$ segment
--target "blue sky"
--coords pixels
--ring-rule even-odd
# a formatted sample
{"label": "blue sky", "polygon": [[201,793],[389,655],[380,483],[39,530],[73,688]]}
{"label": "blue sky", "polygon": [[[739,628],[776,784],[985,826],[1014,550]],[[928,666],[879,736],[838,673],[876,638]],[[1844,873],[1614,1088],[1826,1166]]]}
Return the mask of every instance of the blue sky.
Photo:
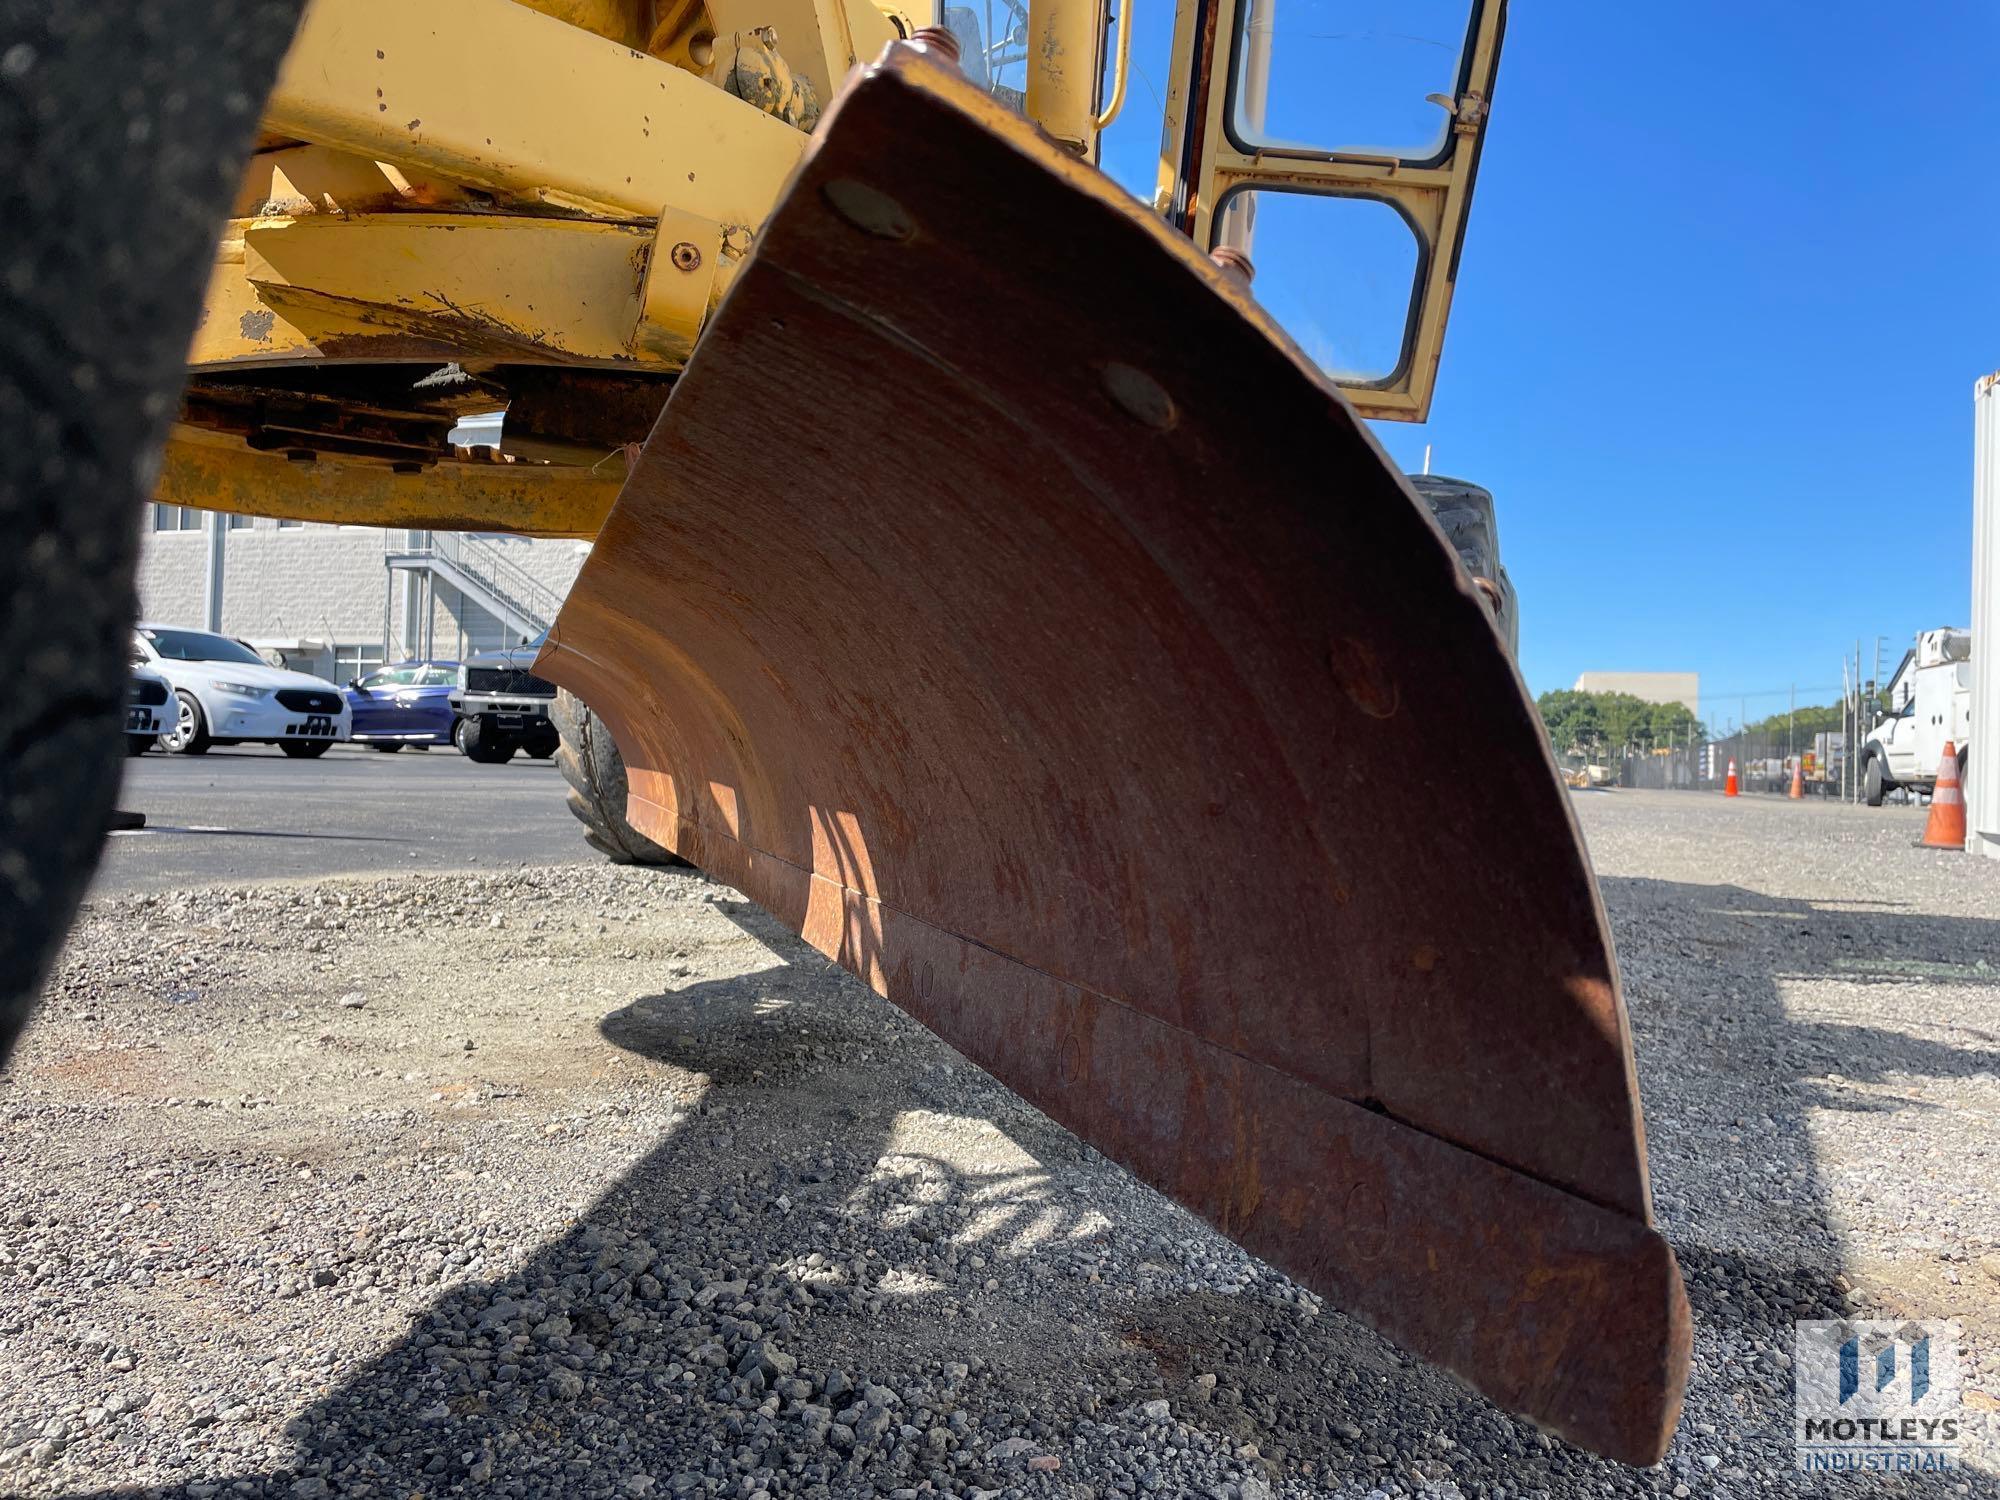
{"label": "blue sky", "polygon": [[[1842,654],[1881,635],[1891,667],[1918,628],[1968,621],[1972,382],[2000,364],[2000,162],[1993,115],[2000,9],[1974,0],[1924,0],[1905,6],[1763,0],[1642,6],[1601,0],[1515,0],[1431,421],[1375,428],[1407,469],[1433,444],[1435,469],[1483,483],[1499,497],[1504,558],[1522,599],[1521,667],[1532,692],[1568,686],[1582,670],[1698,670],[1712,723],[1777,711],[1794,683],[1804,703],[1837,695]],[[1329,277],[1326,245],[1270,218],[1255,247],[1259,292],[1273,309],[1376,307],[1366,270],[1395,271],[1357,228],[1355,254]],[[1393,60],[1447,27],[1439,0],[1277,0],[1280,36],[1377,44],[1368,80],[1412,76]],[[1136,5],[1132,106],[1108,136],[1104,164],[1123,181],[1150,181],[1172,14],[1166,0]],[[1364,282],[1357,300],[1328,281]]]}

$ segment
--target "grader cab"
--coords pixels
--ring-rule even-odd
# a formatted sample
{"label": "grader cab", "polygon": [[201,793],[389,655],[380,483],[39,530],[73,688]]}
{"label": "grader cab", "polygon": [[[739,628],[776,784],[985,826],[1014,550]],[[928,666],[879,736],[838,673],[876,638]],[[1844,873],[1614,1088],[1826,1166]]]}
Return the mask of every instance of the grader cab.
{"label": "grader cab", "polygon": [[[175,128],[252,148],[206,276],[182,394],[142,492],[163,502],[300,519],[595,539],[537,668],[593,706],[622,749],[634,829],[748,895],[1036,1105],[1258,1254],[1516,1412],[1629,1463],[1657,1459],[1677,1418],[1690,1334],[1674,1256],[1653,1226],[1628,1030],[1602,914],[1564,793],[1494,617],[1495,589],[1473,579],[1361,419],[1421,419],[1431,399],[1499,52],[1503,0],[1472,4],[1430,97],[1373,78],[1406,109],[1389,143],[1309,117],[1324,89],[1294,0],[1180,0],[1159,88],[1157,176],[1136,193],[1099,169],[1107,133],[1136,88],[1129,19],[1096,0],[965,6],[834,0],[317,0],[305,10],[247,144],[221,82]],[[1358,311],[1370,297],[1310,212],[1333,203],[1387,215],[1410,244],[1394,335],[1360,361],[1334,332],[1276,318],[1302,284]],[[80,886],[89,846],[20,814],[0,855],[51,860],[69,873],[12,899],[35,943],[8,952],[15,1021]],[[187,176],[108,160],[101,172],[131,192],[201,202]],[[1444,736],[1477,749],[1478,778],[1427,773]],[[453,447],[462,416],[504,409],[498,446]],[[212,5],[184,3],[186,37],[222,43]],[[152,65],[121,43],[99,68]]]}

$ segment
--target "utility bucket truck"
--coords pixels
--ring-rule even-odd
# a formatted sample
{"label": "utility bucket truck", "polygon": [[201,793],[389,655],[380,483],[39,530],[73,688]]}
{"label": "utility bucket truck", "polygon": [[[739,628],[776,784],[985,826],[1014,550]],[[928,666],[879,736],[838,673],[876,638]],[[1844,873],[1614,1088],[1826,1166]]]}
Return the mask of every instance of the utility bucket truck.
{"label": "utility bucket truck", "polygon": [[1961,781],[1967,770],[1971,732],[1972,633],[1962,628],[1941,628],[1921,632],[1891,679],[1885,695],[1891,710],[1869,731],[1862,750],[1862,784],[1868,806],[1880,806],[1888,792],[1900,788],[1924,796],[1932,792],[1947,741],[1955,747]]}

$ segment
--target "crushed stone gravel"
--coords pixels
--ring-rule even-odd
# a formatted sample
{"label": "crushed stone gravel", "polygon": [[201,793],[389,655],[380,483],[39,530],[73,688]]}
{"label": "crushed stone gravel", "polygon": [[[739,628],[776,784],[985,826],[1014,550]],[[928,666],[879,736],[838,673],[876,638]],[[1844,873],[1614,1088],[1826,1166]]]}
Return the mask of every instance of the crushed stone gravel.
{"label": "crushed stone gravel", "polygon": [[0,1494],[242,1496],[1206,1497],[1737,1496],[1848,1483],[1901,1494],[2000,1494],[1990,1435],[1953,1475],[1824,1479],[1791,1471],[1791,1320],[1845,1314],[1959,1319],[1971,1414],[2000,1406],[2000,866],[1914,849],[1920,813],[1628,792],[1576,797],[1616,935],[1632,1017],[1660,1219],[1690,1280],[1696,1369],[1673,1451],[1650,1471],[1607,1464],[1503,1414],[1240,1251],[1022,1103],[731,893],[693,873],[581,866],[207,889],[103,900],[86,909],[0,1096]]}

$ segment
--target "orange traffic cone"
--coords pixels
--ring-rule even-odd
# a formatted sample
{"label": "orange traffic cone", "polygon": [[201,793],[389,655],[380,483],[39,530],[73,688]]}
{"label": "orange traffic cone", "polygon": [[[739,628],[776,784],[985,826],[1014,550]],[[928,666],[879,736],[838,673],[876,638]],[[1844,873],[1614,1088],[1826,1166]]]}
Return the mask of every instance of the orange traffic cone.
{"label": "orange traffic cone", "polygon": [[1804,796],[1802,774],[1802,762],[1795,761],[1788,795],[1791,800],[1802,800]]}
{"label": "orange traffic cone", "polygon": [[1740,796],[1739,782],[1736,761],[1732,758],[1728,763],[1724,794],[1727,798]]}
{"label": "orange traffic cone", "polygon": [[1944,747],[1932,794],[1929,817],[1920,846],[1961,850],[1965,847],[1967,832],[1965,805],[1958,773],[1956,746],[1948,739]]}

